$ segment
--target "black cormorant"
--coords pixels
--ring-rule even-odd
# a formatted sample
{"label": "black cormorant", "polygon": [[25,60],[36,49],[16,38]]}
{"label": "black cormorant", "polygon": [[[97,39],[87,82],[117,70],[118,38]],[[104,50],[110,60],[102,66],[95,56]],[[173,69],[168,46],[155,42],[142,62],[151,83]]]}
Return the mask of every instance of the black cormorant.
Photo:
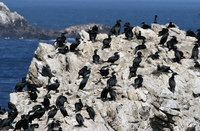
{"label": "black cormorant", "polygon": [[116,37],[120,34],[121,26],[120,22],[123,22],[120,20],[115,21],[118,22],[111,28],[110,33],[112,36],[114,34]]}
{"label": "black cormorant", "polygon": [[52,90],[56,91],[57,92],[58,92],[58,88],[60,85],[59,81],[58,80],[57,78],[56,81],[56,82],[52,84],[46,86],[47,90],[48,90],[47,94]]}
{"label": "black cormorant", "polygon": [[102,50],[106,48],[110,48],[110,43],[112,40],[111,36],[109,35],[111,34],[108,34],[108,38],[105,38],[103,41],[103,43]]}
{"label": "black cormorant", "polygon": [[161,38],[159,44],[164,45],[165,41],[166,42],[169,35],[169,33],[167,31]]}
{"label": "black cormorant", "polygon": [[26,82],[26,77],[23,77],[21,82],[17,83],[15,86],[15,92],[22,92],[24,87],[25,87],[27,83]]}
{"label": "black cormorant", "polygon": [[119,52],[115,52],[114,55],[115,56],[112,56],[109,58],[108,59],[106,62],[108,62],[112,63],[112,64],[120,58],[119,54],[117,53]]}
{"label": "black cormorant", "polygon": [[139,31],[139,34],[137,34],[135,33],[137,39],[145,40],[146,38],[145,37],[141,35],[141,31]]}
{"label": "black cormorant", "polygon": [[178,50],[176,46],[174,46],[174,53],[175,59],[174,57],[173,61],[178,63],[181,64],[181,59],[186,58],[183,56],[183,52],[179,50]]}
{"label": "black cormorant", "polygon": [[48,112],[48,118],[46,123],[48,123],[48,122],[50,118],[54,118],[54,117],[56,114],[58,109],[57,109],[55,105],[54,105],[49,108],[54,108]]}
{"label": "black cormorant", "polygon": [[71,52],[75,51],[76,47],[77,48],[81,41],[80,42],[80,38],[76,38],[76,41],[70,45],[70,51],[73,51]]}
{"label": "black cormorant", "polygon": [[79,89],[83,90],[83,89],[86,85],[89,78],[89,75],[87,75],[87,71],[84,75],[82,80],[79,86],[79,87],[78,91]]}
{"label": "black cormorant", "polygon": [[93,59],[93,63],[97,64],[98,63],[99,63],[100,56],[98,54],[97,56],[97,51],[99,50],[95,49],[94,52]]}
{"label": "black cormorant", "polygon": [[151,29],[151,26],[148,25],[144,22],[140,23],[143,24],[141,28],[146,29]]}
{"label": "black cormorant", "polygon": [[56,105],[58,109],[62,106],[64,106],[64,103],[67,102],[68,104],[67,98],[65,96],[61,95],[57,97],[56,101]]}
{"label": "black cormorant", "polygon": [[159,58],[158,52],[159,54],[158,50],[157,52],[154,53],[156,54],[152,54],[147,57],[150,58],[154,60],[156,59],[160,59]]}
{"label": "black cormorant", "polygon": [[199,48],[198,50],[199,45],[197,44],[196,43],[192,50],[192,54],[191,58],[195,60],[193,61],[197,61],[199,53]]}
{"label": "black cormorant", "polygon": [[163,35],[169,31],[167,28],[163,28],[161,29],[163,30],[159,31],[158,36],[162,36]]}
{"label": "black cormorant", "polygon": [[112,87],[116,85],[117,81],[115,73],[117,72],[112,72],[112,76],[107,80],[107,89],[111,89]]}
{"label": "black cormorant", "polygon": [[173,94],[175,90],[176,83],[174,79],[174,76],[179,74],[175,73],[173,73],[171,77],[169,79],[169,87],[170,85],[169,89]]}
{"label": "black cormorant", "polygon": [[154,19],[154,23],[157,24],[157,17],[159,16],[155,15]]}
{"label": "black cormorant", "polygon": [[139,45],[135,47],[135,53],[134,53],[135,55],[138,50],[146,49],[145,40],[143,40],[142,45]]}
{"label": "black cormorant", "polygon": [[138,75],[136,79],[134,80],[135,84],[135,89],[136,89],[142,86],[143,80],[143,79],[142,75]]}
{"label": "black cormorant", "polygon": [[170,24],[166,27],[171,28],[175,28],[175,25],[171,22],[168,23]]}
{"label": "black cormorant", "polygon": [[133,61],[133,65],[131,66],[137,67],[135,66],[139,67],[141,65],[139,65],[142,60],[142,54],[139,50],[139,52],[137,52],[137,57],[135,57],[135,59]]}
{"label": "black cormorant", "polygon": [[91,107],[87,107],[86,110],[88,113],[91,119],[94,121],[95,116],[95,112],[93,108]]}
{"label": "black cormorant", "polygon": [[136,76],[136,72],[138,68],[138,67],[135,63],[133,66],[129,67],[129,71],[130,71],[128,78],[128,79],[132,79],[131,78]]}
{"label": "black cormorant", "polygon": [[81,99],[80,98],[78,103],[75,103],[75,112],[81,111],[81,110],[83,106],[82,101],[81,103]]}
{"label": "black cormorant", "polygon": [[188,30],[187,32],[186,30],[186,36],[196,37],[196,35],[192,30]]}
{"label": "black cormorant", "polygon": [[65,108],[63,107],[65,106],[60,106],[60,112],[62,113],[63,117],[69,116]]}
{"label": "black cormorant", "polygon": [[77,113],[76,116],[76,121],[78,122],[79,126],[84,126],[83,121],[84,123],[84,120],[81,114],[79,113]]}
{"label": "black cormorant", "polygon": [[169,71],[173,72],[169,66],[162,65],[161,67],[158,63],[157,67],[157,71],[164,72],[169,72]]}

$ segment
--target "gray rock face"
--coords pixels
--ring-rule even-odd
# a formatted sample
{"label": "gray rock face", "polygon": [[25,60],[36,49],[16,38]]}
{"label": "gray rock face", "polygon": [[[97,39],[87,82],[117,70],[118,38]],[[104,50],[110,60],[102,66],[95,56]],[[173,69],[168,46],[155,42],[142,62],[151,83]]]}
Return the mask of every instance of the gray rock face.
{"label": "gray rock face", "polygon": [[[48,93],[51,95],[50,101],[51,105],[55,104],[56,98],[60,95],[64,95],[67,99],[69,103],[65,103],[64,106],[70,116],[64,118],[59,110],[54,119],[61,121],[61,126],[63,129],[92,131],[97,130],[111,131],[116,130],[121,131],[146,130],[150,131],[191,130],[195,129],[200,131],[200,111],[199,84],[200,76],[199,69],[193,69],[194,64],[192,59],[190,59],[194,40],[188,39],[184,36],[185,32],[177,28],[176,31],[169,29],[169,36],[175,35],[179,42],[176,46],[184,53],[185,59],[182,59],[182,64],[172,62],[174,55],[173,51],[168,51],[165,47],[158,45],[160,38],[158,35],[159,28],[166,25],[156,25],[155,30],[146,30],[136,27],[133,29],[134,33],[140,31],[146,38],[146,49],[141,51],[143,55],[142,60],[136,74],[143,75],[143,80],[142,87],[135,89],[134,84],[135,76],[128,80],[129,72],[129,68],[132,64],[132,60],[137,56],[134,54],[135,46],[139,45],[143,42],[134,38],[130,41],[126,40],[124,34],[120,34],[118,37],[112,36],[111,47],[103,50],[101,50],[103,39],[107,38],[107,34],[98,34],[95,44],[88,40],[88,35],[86,31],[80,31],[80,35],[82,39],[77,52],[69,52],[65,54],[60,54],[54,46],[49,44],[40,43],[36,51],[33,59],[29,68],[28,80],[32,83],[37,84],[39,92],[37,102],[32,102],[29,105],[30,100],[26,91],[10,94],[10,101],[16,104],[19,114],[16,121],[20,119],[20,115],[25,114],[35,105],[43,101],[43,98],[47,91],[44,87],[52,83],[57,79],[60,83],[58,90],[60,92],[52,91]],[[115,70],[116,74],[117,83],[113,88],[116,93],[116,101],[109,100],[105,101],[99,99],[102,90],[106,87],[108,78],[104,78],[98,73],[102,66],[108,66],[110,72],[109,77],[111,77],[111,73]],[[168,88],[169,86],[168,81],[172,73],[164,73],[156,72],[157,68],[157,64],[170,66],[171,69],[179,74],[175,78],[176,84],[175,91],[173,94]],[[80,97],[84,106],[80,112],[84,118],[84,123],[88,127],[75,127],[77,124],[75,117],[76,115],[74,105]],[[78,76],[78,72],[85,64],[91,71],[88,81],[83,90],[79,90],[79,85],[84,78]],[[86,110],[86,106],[92,106],[96,112],[95,121],[85,118],[89,116]],[[106,62],[109,57],[113,56],[114,52],[119,52],[120,57],[113,66]],[[47,115],[47,111],[39,122],[40,126],[38,130],[43,130],[46,125]],[[99,49],[97,53],[100,57],[100,61],[97,65],[92,62],[92,58],[95,49]],[[147,56],[159,50],[160,59],[153,60]],[[39,123],[36,119],[32,122]],[[70,46],[70,43],[66,43],[66,46]]]}

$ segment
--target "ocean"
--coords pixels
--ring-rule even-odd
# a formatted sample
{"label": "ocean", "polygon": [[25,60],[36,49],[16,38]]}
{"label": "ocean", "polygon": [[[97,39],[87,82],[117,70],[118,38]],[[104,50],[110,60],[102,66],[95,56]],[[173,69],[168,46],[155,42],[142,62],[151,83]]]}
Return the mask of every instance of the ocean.
{"label": "ocean", "polygon": [[[185,30],[191,30],[195,31],[200,28],[200,1],[196,0],[172,0],[165,0],[161,1],[155,0],[150,1],[144,0],[2,0],[0,1],[7,5],[11,12],[15,11],[24,17],[30,25],[34,25],[42,29],[52,29],[59,30],[64,29],[68,27],[82,24],[95,23],[103,24],[111,27],[117,22],[115,21],[119,19],[123,20],[122,25],[126,22],[130,22],[132,26],[140,26],[143,21],[150,25],[154,20],[154,16],[157,15],[158,16],[157,20],[158,24],[165,24],[170,22],[170,21],[178,25],[180,29]],[[34,56],[34,52],[37,48],[39,42],[42,42],[37,40],[15,39],[0,39],[0,102],[0,106],[8,110],[7,104],[9,101],[9,94],[14,91],[15,85],[24,77],[28,74],[28,69]],[[41,41],[49,44],[53,44],[53,40],[49,41]],[[70,43],[71,39],[68,39]]]}

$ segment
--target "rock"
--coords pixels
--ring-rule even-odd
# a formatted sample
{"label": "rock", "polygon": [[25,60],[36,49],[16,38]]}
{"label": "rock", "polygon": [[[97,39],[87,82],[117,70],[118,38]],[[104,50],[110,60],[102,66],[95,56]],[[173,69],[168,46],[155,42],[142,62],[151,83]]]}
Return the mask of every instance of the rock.
{"label": "rock", "polygon": [[174,116],[177,116],[181,113],[179,111],[168,108],[164,107],[160,107],[159,109],[164,112]]}

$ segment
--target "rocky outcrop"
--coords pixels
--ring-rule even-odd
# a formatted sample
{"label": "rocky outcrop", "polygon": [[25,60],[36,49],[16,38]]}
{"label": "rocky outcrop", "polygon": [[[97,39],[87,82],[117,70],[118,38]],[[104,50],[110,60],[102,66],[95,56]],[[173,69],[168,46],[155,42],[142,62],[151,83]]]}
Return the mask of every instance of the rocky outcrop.
{"label": "rocky outcrop", "polygon": [[[175,63],[171,62],[174,57],[174,52],[158,44],[161,37],[158,37],[158,33],[165,25],[152,24],[152,29],[145,30],[137,26],[133,28],[133,32],[137,34],[140,30],[142,35],[146,37],[146,44],[147,48],[141,51],[143,54],[141,64],[137,71],[137,74],[143,75],[143,82],[142,87],[135,89],[134,84],[135,76],[128,80],[129,72],[129,68],[132,64],[133,59],[135,58],[134,51],[136,46],[143,42],[140,40],[136,40],[135,35],[131,41],[126,40],[124,34],[120,34],[118,37],[112,36],[111,47],[101,50],[103,38],[107,38],[107,34],[98,34],[96,43],[89,42],[88,33],[84,31],[80,31],[80,35],[82,39],[81,43],[78,47],[79,53],[69,52],[65,54],[60,54],[56,48],[52,45],[44,43],[39,43],[37,50],[29,68],[29,72],[27,79],[32,83],[36,84],[40,87],[37,102],[30,102],[29,96],[27,92],[10,93],[10,101],[16,104],[19,114],[15,121],[20,120],[20,115],[28,113],[34,105],[39,104],[43,101],[43,97],[48,91],[43,88],[58,79],[60,82],[59,92],[50,91],[51,99],[50,97],[51,105],[54,105],[56,98],[60,95],[67,97],[68,102],[64,106],[70,116],[63,117],[59,110],[54,118],[60,121],[62,129],[72,130],[103,131],[109,130],[126,131],[140,130],[157,131],[165,131],[200,130],[200,113],[199,90],[200,70],[193,68],[194,62],[190,59],[193,46],[196,39],[191,37],[186,37],[185,32],[176,28],[169,29],[169,40],[172,36],[176,36],[178,41],[177,47],[184,53],[185,59],[182,59],[182,64]],[[113,87],[117,95],[115,101],[103,101],[99,99],[102,89],[106,87],[108,78],[102,79],[101,75],[98,73],[100,68],[108,65],[110,72],[110,77],[112,71],[116,71],[117,85]],[[176,86],[174,94],[168,88],[168,81],[172,73],[162,73],[156,72],[157,64],[170,66],[171,69],[179,74],[175,78]],[[84,118],[84,123],[87,127],[76,127],[77,123],[75,118],[74,105],[81,97],[84,107],[80,112]],[[78,71],[86,64],[91,70],[87,84],[83,90],[78,90],[82,78],[78,78]],[[110,56],[113,56],[114,52],[119,52],[120,56],[119,60],[115,62],[118,65],[111,65],[105,62]],[[95,121],[85,118],[89,117],[84,106],[92,106],[96,112]],[[43,130],[46,125],[47,115],[47,110],[45,114],[41,119],[43,121],[34,120],[33,123],[39,123],[40,126],[38,130]],[[93,50],[98,49],[98,54],[100,57],[100,63],[96,64],[92,63]],[[153,60],[147,56],[159,50],[160,59]],[[67,47],[71,43],[66,43]]]}
{"label": "rocky outcrop", "polygon": [[65,36],[69,38],[74,38],[79,37],[78,34],[78,33],[80,30],[81,29],[87,30],[91,29],[91,26],[96,25],[99,27],[99,32],[106,33],[108,32],[109,28],[109,27],[99,24],[95,24],[81,25],[70,27],[63,30],[58,31],[53,29],[49,30],[44,30],[34,26],[30,25],[28,25],[26,19],[20,15],[16,12],[10,12],[10,11],[7,6],[0,2],[0,38],[14,38],[35,39],[44,40],[55,39],[61,35],[61,33],[66,32],[66,34]]}

